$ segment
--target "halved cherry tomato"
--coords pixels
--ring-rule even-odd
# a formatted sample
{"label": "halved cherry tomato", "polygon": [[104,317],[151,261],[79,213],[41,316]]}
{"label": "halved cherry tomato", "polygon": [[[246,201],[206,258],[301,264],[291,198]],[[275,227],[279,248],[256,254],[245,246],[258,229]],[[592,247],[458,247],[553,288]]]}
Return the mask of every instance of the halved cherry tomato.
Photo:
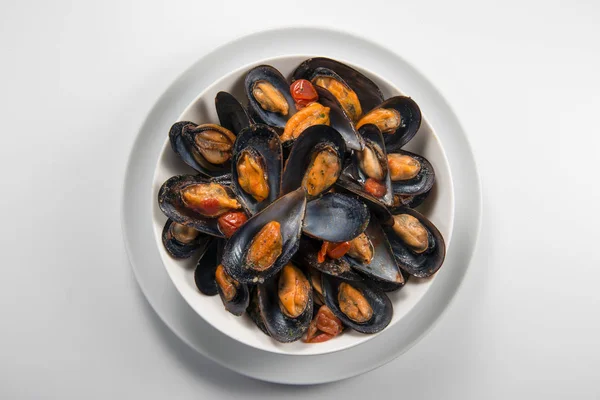
{"label": "halved cherry tomato", "polygon": [[345,242],[335,243],[324,241],[320,250],[318,254],[318,262],[321,263],[325,261],[326,254],[329,258],[336,259],[340,258],[346,254],[350,248],[350,242]]}
{"label": "halved cherry tomato", "polygon": [[218,224],[219,228],[228,239],[246,222],[248,218],[244,212],[229,212],[222,215],[218,218]]}
{"label": "halved cherry tomato", "polygon": [[295,102],[298,109],[301,109],[309,104],[318,100],[318,95],[311,82],[304,79],[300,79],[291,84],[290,89],[291,94]]}
{"label": "halved cherry tomato", "polygon": [[365,183],[364,187],[365,191],[369,193],[375,197],[380,198],[384,196],[386,194],[387,190],[385,186],[380,182],[372,178],[368,178]]}
{"label": "halved cherry tomato", "polygon": [[323,305],[319,310],[316,316],[310,323],[305,341],[307,343],[319,343],[324,342],[333,338],[341,333],[343,329],[342,323],[331,311],[327,306]]}

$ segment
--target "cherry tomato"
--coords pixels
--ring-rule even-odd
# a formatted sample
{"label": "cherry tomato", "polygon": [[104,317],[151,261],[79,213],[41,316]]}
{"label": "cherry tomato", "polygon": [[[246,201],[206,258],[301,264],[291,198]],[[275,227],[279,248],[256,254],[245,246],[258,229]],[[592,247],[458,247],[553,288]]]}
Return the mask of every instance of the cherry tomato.
{"label": "cherry tomato", "polygon": [[341,333],[343,329],[341,321],[335,316],[327,306],[323,305],[319,310],[316,316],[310,323],[305,341],[307,343],[319,343],[327,341],[335,337]]}
{"label": "cherry tomato", "polygon": [[317,261],[320,263],[324,262],[327,252],[327,250],[330,242],[324,241],[320,250],[318,253],[317,257]]}
{"label": "cherry tomato", "polygon": [[350,242],[335,243],[324,241],[320,250],[318,254],[318,262],[321,263],[325,261],[325,256],[328,256],[329,258],[336,259],[340,258],[345,255],[350,248]]}
{"label": "cherry tomato", "polygon": [[318,95],[311,82],[304,79],[300,79],[291,84],[290,89],[291,94],[296,104],[297,108],[301,109],[309,104],[318,100]]}
{"label": "cherry tomato", "polygon": [[364,187],[366,192],[367,192],[375,197],[380,198],[384,196],[386,194],[387,190],[385,186],[383,184],[376,180],[372,178],[368,178],[365,183]]}
{"label": "cherry tomato", "polygon": [[229,212],[222,215],[218,218],[218,224],[219,228],[227,238],[231,237],[248,219],[245,213],[241,212]]}

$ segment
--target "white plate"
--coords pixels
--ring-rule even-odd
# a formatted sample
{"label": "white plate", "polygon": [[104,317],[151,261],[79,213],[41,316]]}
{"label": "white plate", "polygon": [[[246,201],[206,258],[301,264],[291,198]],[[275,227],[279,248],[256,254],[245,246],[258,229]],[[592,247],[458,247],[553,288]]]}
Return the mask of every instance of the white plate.
{"label": "white plate", "polygon": [[[479,230],[481,214],[481,203],[479,181],[470,147],[457,119],[441,96],[429,82],[401,58],[376,44],[344,33],[314,28],[296,28],[263,32],[242,38],[219,48],[201,59],[176,80],[156,104],[145,121],[132,149],[124,183],[122,221],[125,244],[136,276],[142,290],[159,316],[180,338],[203,355],[239,373],[259,379],[281,383],[310,384],[334,381],[350,377],[383,365],[404,352],[429,330],[445,309],[457,290],[467,269]],[[150,201],[155,166],[169,128],[186,106],[200,93],[223,75],[223,71],[232,71],[254,62],[282,54],[318,54],[349,61],[357,65],[363,65],[378,75],[383,76],[414,98],[424,111],[430,124],[434,127],[446,154],[452,175],[456,207],[451,231],[452,239],[444,266],[420,300],[403,318],[402,322],[358,346],[331,354],[302,357],[265,352],[242,344],[224,335],[201,319],[177,292],[162,264],[154,236],[152,222],[154,201]]]}
{"label": "white plate", "polygon": [[[199,294],[194,281],[194,270],[197,263],[197,257],[192,257],[186,260],[175,260],[166,252],[162,243],[162,230],[167,219],[161,212],[156,201],[160,188],[165,181],[174,175],[194,173],[173,151],[166,136],[165,142],[156,167],[150,201],[153,202],[154,232],[157,247],[169,275],[178,290],[191,307],[207,322],[225,334],[242,343],[262,350],[284,354],[311,355],[324,354],[346,349],[372,339],[378,335],[366,335],[350,330],[333,340],[317,345],[308,345],[300,341],[282,344],[263,334],[247,316],[237,317],[225,311],[220,296],[209,297]],[[448,162],[440,142],[426,118],[427,110],[423,110],[423,119],[418,134],[403,148],[423,156],[431,162],[436,173],[436,183],[432,192],[420,209],[440,230],[448,247],[450,246],[454,207],[452,184]],[[222,90],[232,93],[243,102],[245,97],[243,83],[246,72],[256,65],[266,64],[272,65],[289,78],[297,66],[312,55],[282,56],[260,60],[226,74],[207,88],[183,111],[178,120],[199,123],[219,123],[214,104],[215,95]],[[393,304],[393,317],[387,329],[391,329],[396,324],[401,322],[418,303],[432,286],[434,278],[424,280],[410,279],[402,290],[387,294]],[[366,69],[362,66],[353,65],[376,83],[386,98],[401,94],[410,95],[412,93],[403,93],[388,81]]]}

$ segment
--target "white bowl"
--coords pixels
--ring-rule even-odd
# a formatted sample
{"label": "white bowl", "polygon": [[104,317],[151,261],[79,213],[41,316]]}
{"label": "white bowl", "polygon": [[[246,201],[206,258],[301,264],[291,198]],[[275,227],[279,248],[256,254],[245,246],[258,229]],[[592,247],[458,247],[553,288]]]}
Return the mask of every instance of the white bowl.
{"label": "white bowl", "polygon": [[[177,290],[197,314],[217,329],[235,340],[252,347],[269,352],[293,355],[309,355],[324,354],[342,350],[355,346],[368,340],[376,335],[365,335],[349,330],[332,340],[318,344],[307,344],[301,341],[285,344],[280,343],[263,334],[247,316],[236,317],[225,311],[219,296],[208,297],[202,294],[196,288],[193,275],[197,260],[193,257],[186,260],[174,260],[163,248],[161,234],[167,218],[160,211],[156,200],[161,184],[173,175],[196,172],[180,160],[172,150],[165,131],[165,142],[157,162],[150,201],[153,206],[153,225],[156,243],[164,265]],[[419,132],[404,148],[424,156],[432,163],[436,174],[436,182],[432,191],[425,203],[417,208],[437,226],[449,247],[454,215],[454,197],[450,171],[446,156],[440,142],[426,118],[427,110],[422,109],[423,119]],[[227,74],[206,89],[183,111],[178,120],[188,120],[197,123],[218,123],[218,119],[214,106],[214,98],[219,91],[228,91],[244,104],[245,98],[243,83],[246,71],[256,65],[269,64],[281,71],[288,78],[297,66],[312,55],[290,55],[260,60]],[[389,326],[402,323],[403,318],[418,302],[430,288],[435,276],[428,279],[417,279],[411,278],[401,290],[388,294],[394,306],[394,314]],[[399,94],[410,95],[393,86],[390,82],[360,66],[348,63],[366,75],[378,85],[386,98]]]}

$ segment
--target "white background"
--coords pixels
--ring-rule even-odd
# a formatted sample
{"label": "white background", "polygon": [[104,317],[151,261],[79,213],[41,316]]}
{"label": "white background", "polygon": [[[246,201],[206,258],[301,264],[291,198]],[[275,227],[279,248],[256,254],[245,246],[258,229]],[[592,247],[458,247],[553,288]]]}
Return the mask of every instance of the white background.
{"label": "white background", "polygon": [[[0,337],[0,399],[213,398],[371,398],[384,397],[413,399],[600,398],[600,348],[600,191],[598,174],[600,170],[600,3],[593,1],[443,1],[243,2],[194,0],[189,2],[129,1],[80,2],[2,1],[0,5],[0,134],[1,214]],[[483,229],[472,266],[456,299],[435,329],[405,355],[376,371],[343,382],[306,388],[266,384],[236,375],[195,354],[164,326],[142,296],[127,260],[121,236],[119,212],[122,178],[129,150],[137,130],[156,99],[181,71],[217,45],[259,29],[291,25],[327,25],[359,34],[388,46],[414,65],[435,84],[455,110],[471,140],[482,178],[484,199]]]}

